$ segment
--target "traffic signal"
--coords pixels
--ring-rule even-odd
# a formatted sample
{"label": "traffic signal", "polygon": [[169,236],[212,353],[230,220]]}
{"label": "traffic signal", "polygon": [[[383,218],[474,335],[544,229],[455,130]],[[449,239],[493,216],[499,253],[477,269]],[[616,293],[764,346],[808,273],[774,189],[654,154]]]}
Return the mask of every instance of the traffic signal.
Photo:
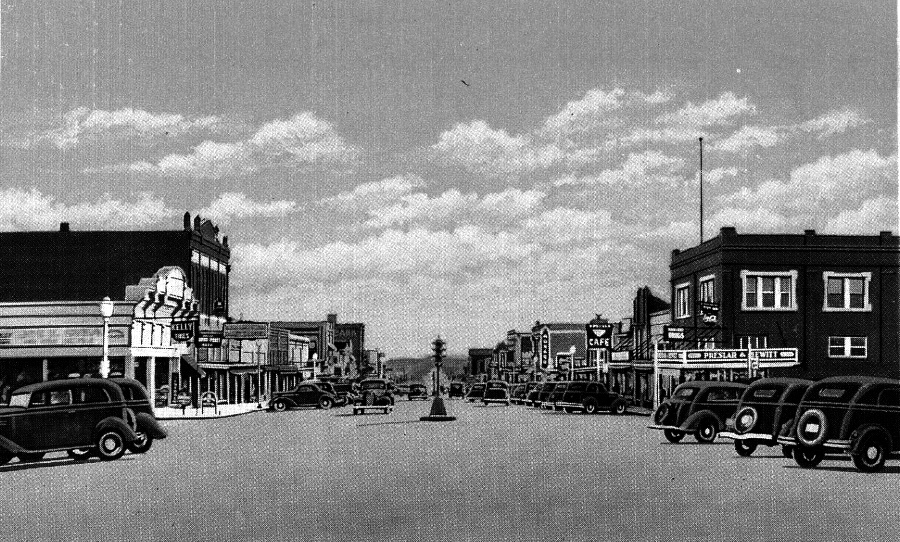
{"label": "traffic signal", "polygon": [[434,361],[436,366],[440,366],[442,364],[446,349],[445,347],[445,343],[439,336],[433,341],[432,345]]}

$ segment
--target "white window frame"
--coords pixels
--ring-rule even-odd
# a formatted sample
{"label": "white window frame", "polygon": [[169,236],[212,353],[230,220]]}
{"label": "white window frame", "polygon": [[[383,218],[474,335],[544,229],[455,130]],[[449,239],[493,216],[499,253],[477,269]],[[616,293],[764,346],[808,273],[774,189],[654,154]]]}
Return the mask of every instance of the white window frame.
{"label": "white window frame", "polygon": [[[834,359],[868,359],[868,341],[866,336],[828,336],[827,353],[828,357]],[[862,339],[864,343],[863,347],[865,351],[864,355],[851,355],[851,339]],[[832,345],[832,339],[842,339],[843,343],[843,355],[833,355],[831,351]],[[858,346],[854,348],[859,348]]]}
{"label": "white window frame", "polygon": [[[871,272],[848,273],[840,272],[826,272],[823,272],[823,284],[824,288],[823,301],[823,312],[871,312],[872,309],[869,296],[871,279]],[[844,280],[844,307],[830,307],[828,304],[828,281],[833,278],[836,279],[864,279],[864,289],[863,293],[864,301],[864,306],[860,308],[853,308],[849,307],[850,291],[849,293],[848,282]]]}
{"label": "white window frame", "polygon": [[[691,317],[690,282],[685,282],[675,286],[675,319]],[[685,291],[684,298],[684,313],[681,312],[682,304],[679,298],[679,292]]]}
{"label": "white window frame", "polygon": [[[741,270],[741,309],[744,311],[760,311],[781,312],[798,311],[796,294],[798,270],[779,271],[763,271]],[[762,296],[762,288],[761,277],[775,277],[775,307],[765,307],[761,306]],[[780,277],[786,277],[787,275],[791,278],[790,300],[791,305],[787,307],[779,307],[781,299]],[[754,276],[757,280],[757,306],[747,306],[747,284],[748,276]]]}
{"label": "white window frame", "polygon": [[[711,274],[709,275],[703,276],[698,279],[698,300],[704,302],[716,303],[715,286],[715,274]],[[710,295],[708,299],[703,297],[703,286],[707,283],[711,283],[710,291]]]}

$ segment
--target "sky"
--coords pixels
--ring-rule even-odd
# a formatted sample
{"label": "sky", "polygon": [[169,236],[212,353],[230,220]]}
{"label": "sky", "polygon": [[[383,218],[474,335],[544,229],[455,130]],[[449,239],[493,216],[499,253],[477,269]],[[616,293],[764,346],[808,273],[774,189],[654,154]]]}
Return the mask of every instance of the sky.
{"label": "sky", "polygon": [[699,137],[703,138],[705,239],[727,224],[742,233],[857,233],[898,232],[897,115],[897,8],[894,2],[643,1],[471,2],[384,1],[360,2],[119,0],[45,1],[0,0],[0,231],[55,230],[65,220],[73,230],[178,229],[185,210],[216,222],[232,248],[231,311],[243,319],[318,320],[336,312],[340,321],[366,323],[367,344],[394,356],[425,355],[439,333],[452,354],[495,345],[509,329],[529,330],[534,322],[585,322],[599,313],[614,320],[629,316],[636,289],[645,285],[666,299],[671,251],[699,243]]}

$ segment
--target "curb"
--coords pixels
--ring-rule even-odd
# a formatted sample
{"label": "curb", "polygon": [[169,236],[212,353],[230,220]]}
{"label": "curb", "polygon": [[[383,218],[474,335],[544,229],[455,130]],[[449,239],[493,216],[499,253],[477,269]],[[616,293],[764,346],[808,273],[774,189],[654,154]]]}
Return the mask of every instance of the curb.
{"label": "curb", "polygon": [[194,420],[230,418],[250,414],[257,412],[263,412],[267,410],[265,408],[259,409],[254,409],[241,412],[217,415],[194,415],[190,414],[180,415],[157,415],[155,416],[157,420],[164,420],[168,421],[179,420]]}

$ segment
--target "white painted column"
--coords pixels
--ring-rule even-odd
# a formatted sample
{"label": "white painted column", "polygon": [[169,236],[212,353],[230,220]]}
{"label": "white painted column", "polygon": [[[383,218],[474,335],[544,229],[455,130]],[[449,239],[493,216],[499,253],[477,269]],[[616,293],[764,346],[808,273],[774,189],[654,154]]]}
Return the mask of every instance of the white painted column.
{"label": "white painted column", "polygon": [[151,397],[151,405],[153,405],[155,410],[156,391],[155,374],[155,368],[156,360],[155,356],[148,356],[146,364],[146,377],[147,387]]}
{"label": "white painted column", "polygon": [[49,378],[49,363],[48,359],[43,359],[42,362],[42,381],[46,382]]}

